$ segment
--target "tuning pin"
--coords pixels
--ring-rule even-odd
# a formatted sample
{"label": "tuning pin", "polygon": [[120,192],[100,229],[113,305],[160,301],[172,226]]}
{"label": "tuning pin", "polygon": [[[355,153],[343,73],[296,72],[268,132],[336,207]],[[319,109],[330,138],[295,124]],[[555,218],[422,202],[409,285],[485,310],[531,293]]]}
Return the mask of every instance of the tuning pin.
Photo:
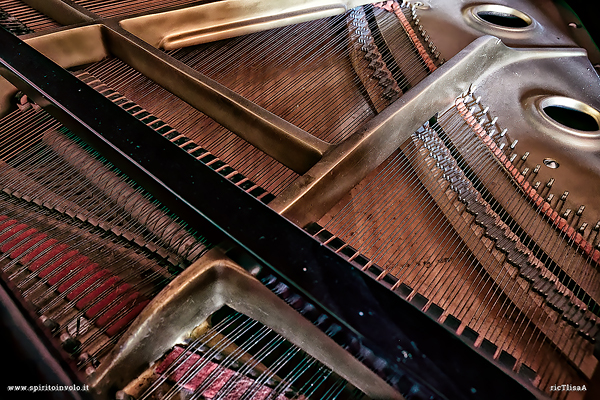
{"label": "tuning pin", "polygon": [[15,96],[16,104],[18,108],[22,111],[25,111],[29,109],[32,105],[29,101],[28,97],[24,93],[19,91]]}
{"label": "tuning pin", "polygon": [[528,158],[530,153],[528,152],[526,152],[520,157],[519,164],[521,164],[521,165],[525,163],[525,162]]}
{"label": "tuning pin", "polygon": [[572,211],[571,209],[567,209],[567,211],[566,209],[562,216],[564,219],[568,219]]}
{"label": "tuning pin", "polygon": [[[567,191],[565,191],[561,196],[560,200],[564,202],[564,200],[565,202],[567,198],[569,194],[569,192]],[[553,184],[554,180],[554,179],[552,178],[551,180]]]}
{"label": "tuning pin", "polygon": [[585,205],[581,205],[578,210],[576,214],[577,216],[581,216],[583,213],[585,209]]}
{"label": "tuning pin", "polygon": [[275,388],[278,383],[273,377],[269,378],[265,381],[263,381],[264,385],[270,388]]}
{"label": "tuning pin", "polygon": [[513,163],[515,159],[516,159],[518,155],[515,153],[514,155],[513,153],[509,159],[511,163]]}
{"label": "tuning pin", "polygon": [[71,354],[75,354],[78,353],[81,347],[81,343],[76,339],[73,338],[69,333],[65,332],[64,333],[60,335],[60,338],[61,344],[64,350]]}
{"label": "tuning pin", "polygon": [[551,180],[546,183],[542,188],[541,194],[542,193],[550,193],[550,191],[554,182],[552,178],[551,179]]}
{"label": "tuning pin", "polygon": [[57,331],[60,327],[60,326],[57,322],[52,319],[49,318],[44,315],[40,316],[40,320],[44,326],[48,328],[53,333]]}
{"label": "tuning pin", "polygon": [[551,203],[552,202],[554,198],[554,194],[550,193],[547,197],[546,200],[547,203]]}
{"label": "tuning pin", "polygon": [[262,268],[260,265],[256,265],[252,267],[251,267],[248,272],[253,276],[256,277],[259,275],[262,270]]}
{"label": "tuning pin", "polygon": [[91,358],[89,354],[90,353],[84,352],[77,358],[77,361],[78,365],[82,365],[87,363],[91,361]]}
{"label": "tuning pin", "polygon": [[474,90],[475,90],[475,86],[474,84],[470,84],[468,89],[466,93],[465,92],[465,97],[473,94]]}
{"label": "tuning pin", "polygon": [[242,366],[242,364],[241,362],[237,360],[233,360],[233,361],[229,363],[228,368],[234,371],[235,371],[239,370]]}
{"label": "tuning pin", "polygon": [[485,107],[485,108],[473,114],[476,115],[478,117],[482,117],[486,115],[489,110],[489,107]]}
{"label": "tuning pin", "polygon": [[583,234],[587,228],[588,224],[584,222],[579,228],[578,231],[580,234]]}
{"label": "tuning pin", "polygon": [[90,365],[88,366],[87,366],[85,370],[85,374],[89,377],[90,377],[95,374],[96,368],[94,366]]}
{"label": "tuning pin", "polygon": [[[598,221],[592,229],[590,233],[590,238],[588,238],[592,244],[598,238],[600,230],[600,221]],[[590,239],[593,232],[594,236],[593,239]]]}
{"label": "tuning pin", "polygon": [[525,167],[521,173],[522,176],[526,176],[529,171],[529,169],[527,166],[526,169]]}

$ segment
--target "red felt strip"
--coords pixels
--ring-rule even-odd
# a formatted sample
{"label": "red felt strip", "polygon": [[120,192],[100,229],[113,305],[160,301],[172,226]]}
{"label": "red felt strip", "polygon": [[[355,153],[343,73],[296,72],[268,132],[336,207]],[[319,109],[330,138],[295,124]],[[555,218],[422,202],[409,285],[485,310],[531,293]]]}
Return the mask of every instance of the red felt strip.
{"label": "red felt strip", "polygon": [[11,251],[10,257],[14,259],[15,258],[19,257],[28,250],[32,248],[41,241],[45,239],[48,235],[43,233],[37,235],[33,237],[29,240],[22,244],[18,247],[12,252]]}
{"label": "red felt strip", "polygon": [[6,220],[1,223],[0,226],[0,231],[2,231],[7,228],[17,223],[17,220],[11,219],[10,220]]}
{"label": "red felt strip", "polygon": [[12,239],[5,244],[1,247],[0,246],[0,251],[5,252],[9,251],[17,246],[22,242],[27,239],[31,239],[37,231],[35,228],[31,228],[20,234],[16,237]]}
{"label": "red felt strip", "polygon": [[31,271],[35,271],[42,267],[49,261],[60,254],[60,253],[69,247],[65,244],[60,244],[51,247],[49,251],[42,255],[28,267]]}
{"label": "red felt strip", "polygon": [[[80,309],[84,308],[106,290],[119,281],[119,278],[113,276],[106,281],[98,287],[90,292],[77,302],[76,307]],[[87,280],[83,286],[89,287],[96,283],[102,275],[99,275],[103,272],[106,271],[106,274],[110,274],[110,271],[106,270],[104,270]],[[85,289],[81,290],[84,291]]]}
{"label": "red felt strip", "polygon": [[73,277],[68,280],[59,286],[58,291],[62,293],[68,290],[75,285],[86,276],[91,273],[98,266],[97,262],[89,265]]}
{"label": "red felt strip", "polygon": [[14,235],[21,231],[26,229],[28,226],[25,224],[18,224],[13,226],[5,232],[1,234],[0,235],[0,243],[1,243],[10,238]]}
{"label": "red felt strip", "polygon": [[120,312],[130,306],[140,295],[138,292],[134,292],[109,309],[109,310],[104,313],[97,319],[96,324],[97,326],[102,327],[104,326]]}
{"label": "red felt strip", "polygon": [[[271,396],[272,391],[269,387],[258,384],[253,380],[205,359],[201,356],[197,354],[189,352],[177,345],[156,368],[155,371],[158,374],[163,374],[170,369],[173,363],[177,361],[178,366],[171,372],[168,378],[171,382],[178,382],[186,389],[190,391],[196,391],[203,385],[207,387],[200,393],[202,397],[209,400],[214,398],[218,395],[224,395],[223,399],[230,399],[232,400],[241,398],[249,387],[255,384],[254,392],[249,398],[255,400],[264,400]],[[236,380],[224,390],[228,393],[218,393],[231,378]],[[283,394],[279,394],[275,400],[287,400]],[[192,377],[190,371],[200,368]],[[178,361],[177,359],[183,354],[183,355]]]}
{"label": "red felt strip", "polygon": [[136,306],[124,316],[115,322],[107,329],[106,334],[109,336],[113,336],[117,333],[130,322],[137,317],[150,301],[151,300],[144,300]]}
{"label": "red felt strip", "polygon": [[[73,258],[78,254],[78,250],[71,250],[62,255],[59,259],[51,263],[50,265],[46,266],[40,271],[39,276],[40,278],[44,278],[53,272],[58,269]],[[49,252],[48,255],[52,253],[58,249],[55,249],[61,246],[56,246],[56,248]],[[59,253],[56,251],[55,255]],[[67,247],[65,244],[65,250]]]}
{"label": "red felt strip", "polygon": [[[109,306],[112,301],[116,299],[119,295],[123,293],[131,287],[131,285],[124,283],[116,288],[116,290],[111,290],[108,294],[102,293],[104,296],[95,304],[87,310],[85,314],[87,318],[92,318],[99,314],[103,309]],[[115,278],[114,284],[119,280],[116,276],[107,281],[107,283],[111,281]],[[108,290],[111,285],[109,285],[103,292]],[[96,298],[100,296],[95,296]]]}
{"label": "red felt strip", "polygon": [[34,249],[22,258],[21,261],[24,265],[28,263],[40,254],[52,246],[59,242],[55,239],[50,239],[42,243],[36,248]]}
{"label": "red felt strip", "polygon": [[85,256],[80,256],[80,257],[70,260],[62,270],[56,275],[49,279],[48,283],[51,285],[55,285],[57,283],[71,272],[77,269],[79,269],[86,265],[90,260]]}

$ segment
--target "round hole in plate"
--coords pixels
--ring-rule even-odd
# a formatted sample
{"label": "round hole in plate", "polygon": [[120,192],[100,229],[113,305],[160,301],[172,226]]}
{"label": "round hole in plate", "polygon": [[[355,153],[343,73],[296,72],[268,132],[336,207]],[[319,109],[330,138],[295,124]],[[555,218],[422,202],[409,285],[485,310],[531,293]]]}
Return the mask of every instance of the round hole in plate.
{"label": "round hole in plate", "polygon": [[544,114],[553,121],[565,127],[579,131],[586,132],[597,132],[600,128],[600,112],[594,108],[584,103],[574,99],[557,96],[551,96],[543,99],[540,103],[540,107]]}
{"label": "round hole in plate", "polygon": [[553,159],[547,158],[543,160],[544,165],[548,167],[553,169],[557,169],[559,167],[559,163],[555,160]]}
{"label": "round hole in plate", "polygon": [[525,28],[531,25],[533,21],[529,16],[524,13],[513,8],[499,5],[482,5],[475,8],[473,12],[479,19],[495,27],[514,29],[520,29]]}

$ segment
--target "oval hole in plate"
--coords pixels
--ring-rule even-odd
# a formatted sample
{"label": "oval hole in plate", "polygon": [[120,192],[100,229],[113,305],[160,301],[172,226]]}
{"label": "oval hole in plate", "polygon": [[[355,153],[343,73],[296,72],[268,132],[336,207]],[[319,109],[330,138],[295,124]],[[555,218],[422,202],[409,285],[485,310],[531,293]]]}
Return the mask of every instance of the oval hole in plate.
{"label": "oval hole in plate", "polygon": [[563,105],[550,105],[543,108],[543,111],[552,119],[556,122],[569,128],[589,132],[598,131],[600,127],[597,120],[591,115],[583,111]]}
{"label": "oval hole in plate", "polygon": [[600,138],[600,111],[594,106],[573,98],[556,95],[540,96],[534,102],[535,113],[539,113],[543,120],[552,125],[555,129],[572,134],[577,136],[591,138]]}
{"label": "oval hole in plate", "polygon": [[555,160],[553,159],[547,158],[543,160],[544,165],[548,167],[553,169],[557,169],[559,167],[559,163]]}
{"label": "oval hole in plate", "polygon": [[521,15],[514,13],[491,10],[486,10],[477,12],[477,16],[483,20],[491,24],[508,28],[525,28],[531,24],[531,20],[521,17]]}

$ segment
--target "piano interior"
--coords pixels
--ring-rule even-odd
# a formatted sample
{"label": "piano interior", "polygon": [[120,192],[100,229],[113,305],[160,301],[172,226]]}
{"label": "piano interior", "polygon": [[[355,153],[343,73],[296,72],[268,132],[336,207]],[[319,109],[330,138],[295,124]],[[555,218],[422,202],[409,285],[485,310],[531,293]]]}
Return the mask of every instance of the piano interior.
{"label": "piano interior", "polygon": [[[39,395],[59,399],[501,399],[592,399],[600,393],[600,82],[600,51],[574,11],[564,2],[544,0],[451,1],[447,0],[363,2],[354,0],[289,2],[225,0],[0,0],[0,291],[5,347],[30,370],[6,374],[7,385],[35,385]],[[87,385],[85,390],[52,390],[52,385]]]}

